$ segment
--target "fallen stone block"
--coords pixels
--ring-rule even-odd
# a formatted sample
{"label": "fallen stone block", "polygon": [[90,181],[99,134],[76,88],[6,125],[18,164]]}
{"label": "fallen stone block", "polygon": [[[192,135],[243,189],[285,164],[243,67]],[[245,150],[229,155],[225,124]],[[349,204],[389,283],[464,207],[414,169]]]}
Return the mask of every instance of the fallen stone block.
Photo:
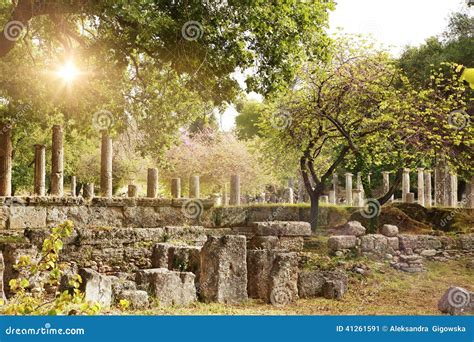
{"label": "fallen stone block", "polygon": [[346,284],[341,280],[330,280],[325,282],[322,289],[323,297],[327,298],[328,299],[335,299],[339,300],[342,299],[347,289],[347,284]]}
{"label": "fallen stone block", "polygon": [[361,248],[362,252],[368,253],[379,254],[386,254],[388,250],[388,244],[387,239],[384,235],[378,234],[369,234],[363,236],[360,238],[361,244]]}
{"label": "fallen stone block", "polygon": [[237,303],[244,301],[248,298],[247,291],[247,285],[246,240],[245,236],[233,235],[226,235],[221,237],[209,236],[201,251],[200,283],[199,292],[201,299],[206,302]]}
{"label": "fallen stone block", "polygon": [[326,281],[323,271],[316,270],[318,271],[303,271],[299,273],[298,282],[298,292],[300,298],[309,298],[318,297],[322,295],[322,290],[323,286]]}
{"label": "fallen stone block", "polygon": [[304,238],[302,237],[295,237],[283,236],[279,238],[279,244],[278,249],[287,251],[292,252],[298,252],[303,250],[304,246]]}
{"label": "fallen stone block", "polygon": [[349,249],[356,247],[357,243],[357,239],[356,236],[344,235],[339,235],[337,236],[331,236],[328,240],[328,247],[331,252],[340,251],[340,250]]}
{"label": "fallen stone block", "polygon": [[115,296],[115,300],[117,304],[120,303],[121,300],[125,300],[129,302],[131,308],[134,309],[143,309],[148,308],[149,304],[149,297],[147,292],[142,290],[124,290],[120,292]]}
{"label": "fallen stone block", "polygon": [[452,286],[446,291],[441,298],[438,303],[438,309],[443,313],[454,315],[474,314],[474,293],[460,287],[456,287]]}
{"label": "fallen stone block", "polygon": [[358,221],[349,221],[343,225],[335,228],[334,231],[335,231],[337,235],[342,235],[359,236],[364,235],[366,232],[366,228]]}
{"label": "fallen stone block", "polygon": [[106,307],[110,306],[112,302],[112,289],[111,282],[110,278],[95,271],[89,268],[83,268],[79,270],[79,274],[82,278],[82,282],[79,288],[85,295],[85,300],[89,302],[98,302],[101,306]]}
{"label": "fallen stone block", "polygon": [[[313,270],[311,271],[303,271],[299,273],[298,282],[298,292],[300,298],[311,298],[323,296],[329,296],[327,297],[336,296],[333,298],[340,299],[344,295],[347,289],[348,279],[347,275],[341,271],[329,271]],[[336,283],[331,285],[324,291],[324,287],[327,282],[333,282]],[[335,287],[335,290],[330,290],[329,287]]]}
{"label": "fallen stone block", "polygon": [[381,229],[381,234],[382,234],[388,237],[395,237],[397,236],[399,231],[397,226],[394,225],[384,224]]}
{"label": "fallen stone block", "polygon": [[308,222],[290,221],[268,221],[266,222],[254,222],[252,226],[254,235],[262,236],[311,236],[311,227]]}
{"label": "fallen stone block", "polygon": [[181,272],[173,271],[163,268],[154,268],[156,269],[139,270],[136,274],[136,282],[139,289],[146,291],[159,300],[160,305],[166,306],[177,305],[188,305],[196,300],[195,275],[189,272]]}

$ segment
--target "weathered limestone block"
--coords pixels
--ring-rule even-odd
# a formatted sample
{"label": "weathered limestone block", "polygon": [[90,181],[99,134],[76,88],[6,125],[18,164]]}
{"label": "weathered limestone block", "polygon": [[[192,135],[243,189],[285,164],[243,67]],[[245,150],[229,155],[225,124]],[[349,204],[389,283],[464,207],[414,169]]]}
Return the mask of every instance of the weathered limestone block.
{"label": "weathered limestone block", "polygon": [[333,252],[346,249],[350,249],[356,247],[357,243],[357,239],[356,236],[350,235],[341,235],[339,236],[331,236],[328,240],[328,247],[331,252]]}
{"label": "weathered limestone block", "polygon": [[295,302],[298,298],[298,289],[297,285],[298,273],[298,255],[295,253],[276,253],[274,258],[273,265],[270,274],[270,284],[269,288],[270,292],[270,302],[275,306],[283,306]]}
{"label": "weathered limestone block", "polygon": [[400,249],[399,245],[399,241],[398,237],[387,237],[387,244],[389,252],[389,253],[392,252],[397,251]]}
{"label": "weathered limestone block", "polygon": [[438,237],[429,235],[417,235],[417,244],[415,250],[418,251],[429,249],[441,249],[442,245],[441,241]]}
{"label": "weathered limestone block", "polygon": [[438,303],[438,309],[443,313],[453,315],[474,314],[474,293],[460,287],[455,287],[453,286],[448,289],[441,298]]}
{"label": "weathered limestone block", "polygon": [[46,225],[47,212],[45,207],[37,207],[15,206],[10,207],[9,223],[8,225],[9,229],[39,228],[43,228],[47,226]]}
{"label": "weathered limestone block", "polygon": [[118,302],[117,297],[121,292],[126,291],[132,291],[137,289],[136,284],[134,281],[128,279],[115,276],[109,276],[110,281],[111,279],[112,287],[112,291],[115,302]]}
{"label": "weathered limestone block", "polygon": [[170,270],[191,272],[195,274],[198,279],[200,271],[200,254],[201,248],[193,246],[173,246],[169,249],[168,262],[168,267]]}
{"label": "weathered limestone block", "polygon": [[293,237],[283,236],[279,238],[279,244],[278,248],[282,250],[284,250],[292,252],[298,252],[303,250],[304,244],[304,238],[302,237]]}
{"label": "weathered limestone block", "polygon": [[203,300],[207,302],[214,301],[222,303],[237,303],[247,299],[247,279],[246,248],[246,240],[245,236],[233,235],[226,235],[221,237],[217,237],[209,236],[207,241],[204,245],[201,250],[200,289],[200,295]]}
{"label": "weathered limestone block", "polygon": [[261,249],[270,250],[278,250],[293,251],[295,252],[303,250],[304,241],[303,237],[284,236],[280,237],[274,236],[253,236],[249,241],[247,246],[249,250]]}
{"label": "weathered limestone block", "polygon": [[148,307],[149,305],[149,297],[147,292],[142,290],[126,290],[119,292],[115,297],[116,303],[120,303],[121,300],[126,300],[130,303],[130,307],[133,309],[143,309]]}
{"label": "weathered limestone block", "polygon": [[[347,289],[348,278],[347,275],[340,271],[325,271],[315,270],[313,271],[303,271],[299,273],[298,282],[299,297],[304,298],[310,298],[322,296],[327,296],[331,298],[341,299]],[[328,282],[332,282],[330,285],[324,286]]]}
{"label": "weathered limestone block", "polygon": [[341,280],[333,280],[329,281],[326,281],[323,286],[322,290],[323,296],[324,297],[328,299],[335,299],[339,300],[342,299],[347,289],[347,284],[346,284]]}
{"label": "weathered limestone block", "polygon": [[308,298],[317,297],[322,295],[322,290],[323,286],[326,281],[326,279],[323,272],[318,270],[319,271],[303,271],[299,273],[298,282],[298,292],[300,298]]}
{"label": "weathered limestone block", "polygon": [[80,290],[84,292],[86,301],[95,302],[99,303],[101,306],[106,307],[110,306],[112,302],[112,282],[110,278],[99,273],[89,268],[83,268],[79,270],[79,274],[82,279]]}
{"label": "weathered limestone block", "polygon": [[399,231],[397,226],[394,225],[384,224],[381,229],[381,234],[382,234],[388,237],[395,237],[397,236]]}
{"label": "weathered limestone block", "polygon": [[158,243],[153,246],[151,261],[151,263],[153,268],[168,268],[169,260],[169,250],[172,246],[172,244],[164,243]]}
{"label": "weathered limestone block", "polygon": [[141,270],[136,273],[136,282],[140,289],[143,289],[158,299],[161,305],[165,306],[178,305],[187,305],[197,300],[196,299],[195,276],[189,272],[181,272],[173,271],[163,268],[155,268],[153,269]]}
{"label": "weathered limestone block", "polygon": [[458,241],[458,245],[460,249],[467,250],[474,250],[474,234],[467,234],[459,236]]}
{"label": "weathered limestone block", "polygon": [[400,250],[415,250],[417,247],[417,236],[413,235],[399,235],[398,239],[399,237]]}
{"label": "weathered limestone block", "polygon": [[269,286],[270,273],[273,266],[274,252],[267,250],[248,250],[247,253],[248,285],[248,294],[250,298],[263,299],[269,302],[270,291]]}
{"label": "weathered limestone block", "polygon": [[370,234],[360,237],[361,241],[361,246],[362,252],[365,252],[377,254],[385,254],[387,251],[388,244],[387,239],[384,235],[378,234]]}
{"label": "weathered limestone block", "polygon": [[266,250],[249,250],[247,253],[248,277],[248,293],[251,298],[261,299],[276,306],[283,306],[295,301],[298,297],[297,283],[298,273],[298,258],[296,253],[272,251]]}
{"label": "weathered limestone block", "polygon": [[335,228],[334,230],[336,234],[334,235],[343,235],[360,236],[365,234],[366,232],[366,228],[362,226],[362,224],[358,221],[349,221],[343,225]]}
{"label": "weathered limestone block", "polygon": [[10,293],[8,284],[11,279],[18,278],[20,272],[13,267],[18,263],[21,256],[29,256],[32,263],[35,263],[38,257],[38,251],[36,246],[30,244],[22,243],[19,244],[9,244],[5,245],[3,252],[4,266],[5,264],[3,279],[5,287],[5,291],[8,295]]}
{"label": "weathered limestone block", "polygon": [[268,221],[266,222],[254,222],[252,226],[255,235],[266,236],[311,236],[311,227],[308,222],[290,221]]}
{"label": "weathered limestone block", "polygon": [[247,246],[249,250],[274,250],[278,249],[279,243],[279,238],[276,236],[253,236],[249,241]]}

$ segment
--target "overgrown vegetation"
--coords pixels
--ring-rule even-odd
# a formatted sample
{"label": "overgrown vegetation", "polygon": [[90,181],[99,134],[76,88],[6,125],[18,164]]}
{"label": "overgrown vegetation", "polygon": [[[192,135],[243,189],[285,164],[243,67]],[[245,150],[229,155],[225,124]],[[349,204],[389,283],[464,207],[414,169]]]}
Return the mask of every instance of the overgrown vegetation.
{"label": "overgrown vegetation", "polygon": [[11,315],[49,315],[72,314],[97,314],[101,308],[97,303],[87,303],[84,299],[84,294],[79,289],[82,279],[78,274],[71,277],[68,285],[72,287],[72,291],[66,290],[59,292],[59,288],[61,276],[64,271],[65,265],[59,262],[59,255],[63,247],[63,240],[72,235],[73,227],[71,220],[66,222],[52,229],[51,234],[45,239],[39,256],[34,260],[28,255],[21,255],[14,268],[18,273],[18,277],[10,280],[8,286],[13,295],[6,304],[0,307],[0,313]]}

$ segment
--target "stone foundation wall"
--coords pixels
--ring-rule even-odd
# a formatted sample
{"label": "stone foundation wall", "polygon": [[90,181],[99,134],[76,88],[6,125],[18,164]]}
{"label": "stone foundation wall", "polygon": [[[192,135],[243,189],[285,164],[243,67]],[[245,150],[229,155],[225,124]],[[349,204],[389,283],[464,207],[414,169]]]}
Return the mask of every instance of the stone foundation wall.
{"label": "stone foundation wall", "polygon": [[[213,200],[165,199],[131,198],[97,198],[87,201],[82,198],[30,197],[0,198],[0,229],[16,230],[17,229],[52,227],[70,219],[76,228],[124,227],[139,228],[160,227],[170,225],[176,226],[185,225],[198,225],[217,228],[222,227],[235,227],[250,226],[252,222],[263,221],[310,221],[309,207],[291,206],[253,206],[231,207],[213,207]],[[345,223],[355,208],[320,207],[319,222],[323,227]]]}

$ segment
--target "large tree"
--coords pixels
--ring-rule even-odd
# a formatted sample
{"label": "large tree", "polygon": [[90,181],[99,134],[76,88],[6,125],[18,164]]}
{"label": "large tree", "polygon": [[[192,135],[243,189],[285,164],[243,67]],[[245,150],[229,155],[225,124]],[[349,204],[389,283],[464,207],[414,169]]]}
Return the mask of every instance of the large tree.
{"label": "large tree", "polygon": [[[87,139],[93,137],[97,142],[98,128],[108,128],[118,134],[125,132],[136,140],[138,150],[161,161],[167,148],[179,137],[178,130],[208,116],[214,108],[233,100],[239,91],[239,85],[230,75],[237,69],[253,68],[254,72],[247,80],[248,89],[267,94],[283,87],[291,80],[299,63],[307,59],[323,60],[327,56],[325,47],[330,43],[324,29],[328,20],[328,11],[335,5],[330,1],[204,1],[198,0],[164,1],[140,0],[136,1],[116,0],[95,1],[79,0],[62,1],[46,0],[0,0],[0,24],[3,28],[0,34],[0,103],[3,121],[14,124],[14,149],[22,148],[19,132],[27,132],[29,127],[35,127],[39,133],[48,131],[53,122],[65,125],[68,144],[77,141],[68,135],[72,132]],[[66,84],[56,77],[56,68],[72,59],[81,72],[76,82]]]}
{"label": "large tree", "polygon": [[[308,63],[304,65],[294,88],[275,101],[275,106],[264,118],[262,125],[267,140],[277,156],[298,155],[301,173],[311,201],[311,218],[313,230],[317,227],[319,198],[325,191],[333,172],[343,166],[352,171],[362,173],[365,196],[372,198],[366,175],[383,164],[387,171],[396,170],[396,178],[389,192],[374,200],[380,205],[387,201],[399,185],[403,168],[421,166],[441,152],[450,155],[450,162],[461,170],[471,170],[469,154],[472,148],[472,129],[463,125],[457,127],[454,123],[466,118],[465,88],[456,77],[439,69],[433,76],[433,87],[424,90],[413,87],[387,54],[375,50],[370,46],[357,40],[340,38],[333,51],[333,59],[328,63]],[[447,65],[451,70],[456,65]],[[456,109],[456,121],[453,115]]]}

